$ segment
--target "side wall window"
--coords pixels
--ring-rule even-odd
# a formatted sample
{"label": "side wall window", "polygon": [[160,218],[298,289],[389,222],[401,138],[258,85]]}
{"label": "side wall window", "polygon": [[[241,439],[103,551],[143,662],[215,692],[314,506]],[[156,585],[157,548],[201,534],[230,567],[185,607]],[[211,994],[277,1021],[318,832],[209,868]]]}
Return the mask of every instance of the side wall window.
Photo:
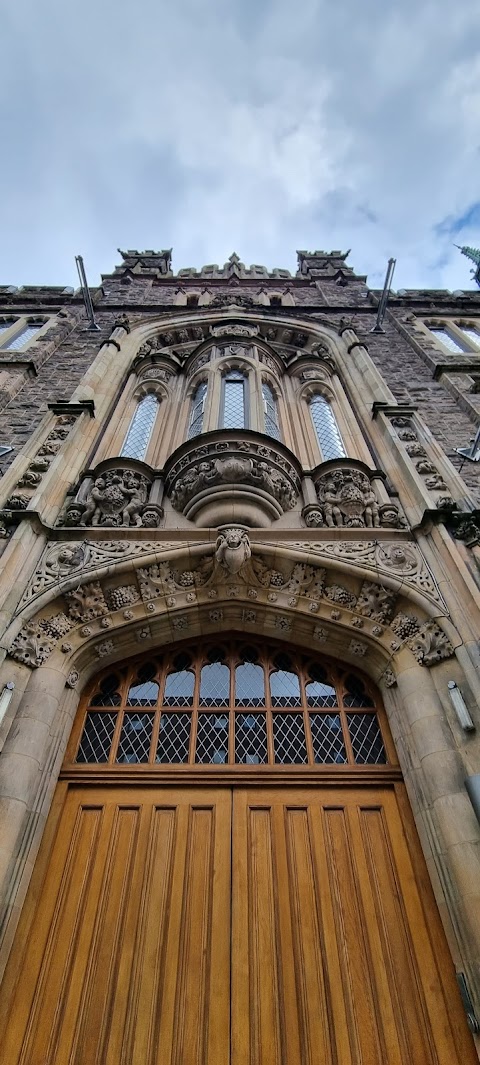
{"label": "side wall window", "polygon": [[248,420],[246,396],[246,386],[247,380],[244,374],[238,370],[230,370],[222,379],[222,402],[219,428],[230,429],[243,429],[248,428]]}
{"label": "side wall window", "polygon": [[190,420],[187,439],[190,439],[200,434],[203,428],[203,421],[206,397],[207,393],[207,382],[199,384],[193,396],[191,409]]}
{"label": "side wall window", "polygon": [[323,395],[317,394],[310,399],[310,406],[311,416],[322,455],[323,461],[335,458],[345,457],[346,453],[337,423],[329,401]]}
{"label": "side wall window", "polygon": [[145,457],[151,437],[159,406],[159,401],[155,395],[149,394],[140,401],[134,414],[125,438],[120,454],[124,457],[135,458],[141,460]]}
{"label": "side wall window", "polygon": [[268,383],[262,382],[262,394],[264,407],[265,423],[265,430],[266,434],[280,441],[281,437],[278,422],[278,417],[276,400],[273,391]]}

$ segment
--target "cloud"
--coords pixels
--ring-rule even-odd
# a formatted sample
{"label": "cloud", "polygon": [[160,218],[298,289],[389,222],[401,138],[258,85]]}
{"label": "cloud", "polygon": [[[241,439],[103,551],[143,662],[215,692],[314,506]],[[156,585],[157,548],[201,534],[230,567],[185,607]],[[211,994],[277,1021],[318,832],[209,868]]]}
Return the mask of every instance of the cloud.
{"label": "cloud", "polygon": [[306,1],[294,7],[289,0],[245,0],[235,6],[224,0],[154,0],[85,2],[75,9],[56,0],[19,0],[5,11],[0,85],[5,106],[0,119],[1,283],[75,283],[74,254],[83,253],[91,283],[114,266],[117,247],[173,247],[175,268],[224,260],[234,248],[245,261],[295,268],[296,247],[352,247],[351,264],[380,285],[389,254],[397,256],[396,286],[469,287],[469,267],[452,243],[480,244],[480,219],[478,210],[480,11],[477,0],[425,0],[386,5],[378,0]]}

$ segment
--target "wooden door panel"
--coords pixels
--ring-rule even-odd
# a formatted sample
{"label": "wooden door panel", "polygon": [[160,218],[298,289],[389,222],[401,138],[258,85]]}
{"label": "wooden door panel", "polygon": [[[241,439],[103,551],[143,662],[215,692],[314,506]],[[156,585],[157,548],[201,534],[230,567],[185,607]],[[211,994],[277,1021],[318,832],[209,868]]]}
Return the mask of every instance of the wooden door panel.
{"label": "wooden door panel", "polygon": [[356,790],[253,790],[234,793],[232,952],[232,1065],[361,1065],[463,1065],[477,1061],[459,999],[452,965],[435,910],[424,912],[393,789]]}
{"label": "wooden door panel", "polygon": [[[1,1040],[3,1060],[12,1065],[187,1065],[226,1065],[229,1061],[230,875],[231,795],[227,790],[152,791],[141,789],[73,789],[68,793],[38,905],[39,886],[34,884],[25,908],[36,908],[31,936],[23,946],[21,926],[11,958],[5,987],[16,984]],[[31,917],[26,911],[23,928],[28,929]]]}

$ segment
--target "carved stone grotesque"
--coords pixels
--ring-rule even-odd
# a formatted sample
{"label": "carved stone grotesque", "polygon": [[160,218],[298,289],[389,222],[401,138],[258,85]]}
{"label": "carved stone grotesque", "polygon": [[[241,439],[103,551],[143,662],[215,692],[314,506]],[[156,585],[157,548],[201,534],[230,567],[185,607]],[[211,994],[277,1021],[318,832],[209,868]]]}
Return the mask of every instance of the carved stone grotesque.
{"label": "carved stone grotesque", "polygon": [[323,522],[329,527],[365,528],[386,527],[397,527],[400,523],[398,508],[393,504],[380,505],[367,475],[361,470],[346,467],[332,470],[320,478],[316,485]]}
{"label": "carved stone grotesque", "polygon": [[145,476],[135,470],[116,468],[106,470],[97,476],[89,488],[84,503],[77,499],[68,505],[65,516],[61,520],[62,524],[70,526],[158,527],[163,512],[158,506],[148,503],[149,482]]}
{"label": "carved stone grotesque", "polygon": [[221,531],[217,539],[215,554],[216,561],[227,570],[230,575],[234,575],[238,574],[247,561],[251,558],[251,551],[249,538],[247,533],[244,529],[236,527],[231,527]]}

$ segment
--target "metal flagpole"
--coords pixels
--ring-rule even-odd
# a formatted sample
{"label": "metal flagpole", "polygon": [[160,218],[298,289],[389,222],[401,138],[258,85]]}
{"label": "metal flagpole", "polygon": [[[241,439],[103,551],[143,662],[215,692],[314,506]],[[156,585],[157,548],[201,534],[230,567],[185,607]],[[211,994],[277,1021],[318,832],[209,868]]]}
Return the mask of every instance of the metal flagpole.
{"label": "metal flagpole", "polygon": [[89,329],[96,331],[100,331],[100,328],[95,320],[94,310],[87,282],[84,265],[83,257],[79,255],[75,257],[76,263],[84,300],[86,312],[90,322]]}

